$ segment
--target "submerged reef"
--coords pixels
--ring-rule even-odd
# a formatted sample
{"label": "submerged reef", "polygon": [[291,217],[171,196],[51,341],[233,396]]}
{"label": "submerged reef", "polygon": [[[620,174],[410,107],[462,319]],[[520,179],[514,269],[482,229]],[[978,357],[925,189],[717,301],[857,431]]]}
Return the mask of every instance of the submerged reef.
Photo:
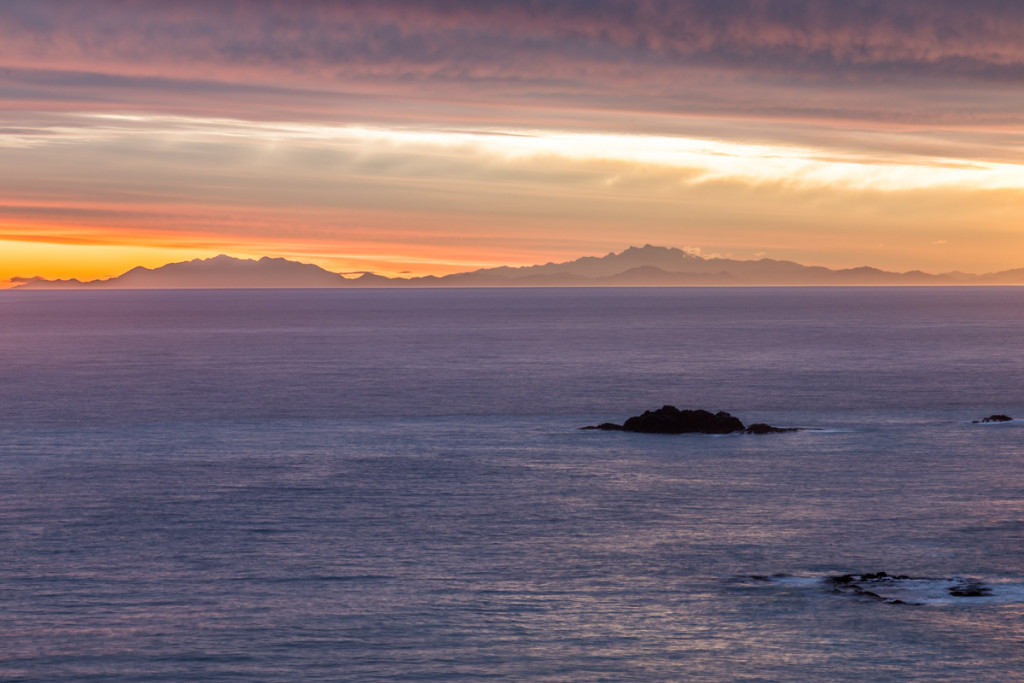
{"label": "submerged reef", "polygon": [[832,593],[880,601],[889,604],[921,604],[904,598],[911,596],[916,587],[920,593],[922,586],[931,586],[937,584],[943,587],[946,594],[952,597],[986,597],[992,595],[992,589],[975,579],[958,577],[951,578],[915,577],[904,575],[890,575],[883,571],[873,573],[857,574],[848,574],[825,577],[824,582]]}
{"label": "submerged reef", "polygon": [[976,578],[957,576],[947,577],[899,575],[878,571],[865,573],[832,574],[819,577],[796,577],[785,574],[761,575],[747,575],[736,579],[747,585],[771,585],[784,586],[790,589],[804,587],[829,595],[858,601],[892,605],[929,605],[936,606],[962,604],[1000,604],[1021,602],[1024,598],[1018,583],[1008,589],[997,589]]}
{"label": "submerged reef", "polygon": [[798,428],[784,428],[774,427],[765,423],[756,423],[746,427],[738,418],[727,412],[712,413],[706,410],[682,410],[670,405],[666,405],[659,409],[645,412],[641,415],[630,417],[623,424],[605,423],[581,428],[583,429],[647,433],[670,434],[698,433],[705,434],[727,434],[731,433],[764,434],[798,431]]}

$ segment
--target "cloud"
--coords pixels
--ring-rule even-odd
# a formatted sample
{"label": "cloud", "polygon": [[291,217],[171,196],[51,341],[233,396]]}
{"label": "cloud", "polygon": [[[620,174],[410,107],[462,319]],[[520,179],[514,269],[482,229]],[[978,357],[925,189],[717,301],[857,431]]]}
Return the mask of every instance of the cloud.
{"label": "cloud", "polygon": [[[159,63],[176,54],[180,63],[199,62],[293,69],[334,68],[336,73],[370,73],[375,65],[403,65],[408,71],[463,78],[478,74],[495,75],[500,64],[512,62],[505,72],[519,76],[568,63],[625,61],[650,67],[667,64],[768,65],[799,66],[809,72],[880,66],[934,70],[945,74],[1020,74],[1020,9],[1012,2],[937,0],[906,0],[896,3],[871,0],[621,0],[554,1],[492,0],[486,3],[443,0],[304,2],[300,10],[291,2],[136,2],[70,3],[40,0],[32,3],[8,3],[0,17],[9,39],[37,56],[52,56],[63,51],[101,61]],[[561,57],[554,65],[544,65],[544,58]]]}
{"label": "cloud", "polygon": [[[954,234],[965,224],[978,224],[974,244],[1006,243],[1001,231],[1019,221],[1024,178],[998,166],[932,167],[898,159],[865,163],[842,159],[819,160],[810,150],[788,147],[761,147],[709,140],[585,134],[489,135],[139,116],[102,117],[80,130],[65,128],[32,147],[5,149],[0,179],[6,195],[0,205],[1,239],[66,244],[219,245],[248,244],[247,253],[260,255],[256,245],[276,245],[271,253],[361,250],[382,257],[390,244],[403,251],[405,264],[428,247],[440,250],[477,249],[476,264],[505,261],[498,253],[544,247],[567,257],[637,243],[702,245],[705,254],[764,251],[790,258],[793,245],[835,245],[855,265],[867,262],[899,268],[853,250],[852,244],[871,244],[876,233],[902,245],[901,259],[944,232]],[[822,261],[821,247],[804,260]],[[370,269],[348,261],[343,270]]]}
{"label": "cloud", "polygon": [[[515,249],[568,257],[640,243],[700,244],[712,252],[761,251],[797,259],[799,245],[830,245],[841,252],[885,239],[906,260],[935,234],[962,235],[964,225],[980,225],[974,262],[1009,257],[1001,241],[1019,225],[1024,155],[1024,17],[1017,2],[990,0],[713,0],[347,0],[296,3],[268,0],[0,2],[0,139],[3,230],[15,239],[114,242],[136,233],[145,244],[194,244],[238,240],[313,250],[328,244],[381,257],[400,243],[407,264],[426,249],[464,249],[465,261],[502,263]],[[850,252],[845,258],[901,269],[872,253]],[[826,247],[810,247],[803,260],[822,260]],[[377,269],[370,261],[345,264],[347,270]]]}
{"label": "cloud", "polygon": [[489,2],[387,0],[290,3],[267,1],[142,3],[112,0],[98,3],[36,2],[3,4],[0,13],[0,97],[25,107],[116,107],[215,115],[249,108],[253,116],[352,117],[362,121],[425,119],[438,121],[530,117],[523,107],[547,110],[546,123],[561,109],[572,123],[575,110],[615,113],[623,110],[748,118],[881,121],[891,124],[1008,124],[1020,121],[1021,97],[1006,88],[1024,82],[1024,19],[1014,2],[831,0],[627,0],[550,1],[496,0]]}

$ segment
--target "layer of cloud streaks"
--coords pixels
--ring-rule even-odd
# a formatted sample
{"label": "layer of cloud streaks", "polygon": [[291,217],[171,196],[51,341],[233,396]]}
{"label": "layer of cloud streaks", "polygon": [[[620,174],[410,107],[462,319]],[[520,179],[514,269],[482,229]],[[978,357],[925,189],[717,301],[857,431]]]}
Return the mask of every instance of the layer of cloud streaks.
{"label": "layer of cloud streaks", "polygon": [[[212,92],[222,86],[227,96],[260,95],[263,89],[295,88],[294,114],[322,120],[330,102],[346,114],[345,96],[445,101],[434,118],[460,118],[460,107],[561,106],[613,111],[621,109],[706,114],[734,110],[741,116],[867,120],[901,124],[938,121],[947,125],[1016,122],[1020,116],[1003,102],[990,108],[985,101],[1008,83],[1024,83],[1024,14],[1014,2],[903,1],[898,3],[855,0],[844,2],[778,0],[525,2],[517,1],[465,2],[234,2],[42,2],[6,3],[0,11],[0,68],[7,69],[3,84],[5,100],[32,102],[63,95],[78,103],[93,96],[98,108],[124,101],[123,91],[148,93],[152,105],[169,112],[175,105],[196,115],[220,115]],[[975,95],[969,108],[950,93],[961,88]],[[900,91],[908,83],[915,83],[915,98]],[[806,103],[792,97],[797,91],[812,96]],[[400,118],[401,106],[393,105],[391,115]]]}

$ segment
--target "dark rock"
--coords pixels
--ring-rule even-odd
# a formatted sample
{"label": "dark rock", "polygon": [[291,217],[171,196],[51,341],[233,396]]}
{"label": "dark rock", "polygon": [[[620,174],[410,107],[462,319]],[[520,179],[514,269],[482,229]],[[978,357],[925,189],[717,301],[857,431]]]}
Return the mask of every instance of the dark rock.
{"label": "dark rock", "polygon": [[[978,579],[966,577],[949,577],[892,575],[882,571],[859,574],[825,575],[818,586],[825,594],[843,597],[866,603],[870,602],[893,605],[924,605],[938,602],[948,604],[953,601],[939,597],[944,593],[954,598],[972,598],[998,596],[996,589],[989,587]],[[765,581],[764,575],[752,575],[752,580]],[[920,595],[921,601],[914,600]]]}
{"label": "dark rock", "polygon": [[852,584],[855,580],[855,576],[848,574],[838,576],[832,576],[825,578],[826,582],[837,584]]}
{"label": "dark rock", "polygon": [[892,598],[888,598],[876,591],[885,589],[897,577],[893,577],[884,572],[857,574],[848,574],[833,576],[827,576],[824,580],[825,584],[831,586],[830,593],[846,595],[862,599],[866,599],[893,604],[905,604],[901,602],[894,602]]}
{"label": "dark rock", "polygon": [[855,587],[855,593],[857,596],[869,598],[875,600],[882,601],[886,600],[882,596],[874,592],[870,591],[857,587]]}
{"label": "dark rock", "polygon": [[[1013,421],[1012,417],[1002,414],[995,414],[984,418],[979,422],[983,423],[987,423],[1006,422]],[[976,424],[980,421],[976,420],[972,422]]]}
{"label": "dark rock", "polygon": [[744,425],[740,420],[725,412],[713,414],[705,410],[680,410],[673,406],[666,405],[656,411],[645,411],[642,415],[629,418],[621,427],[626,431],[649,433],[676,434],[688,433],[725,434],[744,430]]}
{"label": "dark rock", "polygon": [[990,596],[992,593],[991,589],[976,581],[972,580],[967,580],[962,583],[947,589],[950,595],[956,597],[979,597]]}
{"label": "dark rock", "polygon": [[753,434],[765,434],[798,431],[798,428],[777,428],[764,423],[757,423],[746,428],[739,419],[724,411],[713,414],[705,410],[680,410],[670,405],[666,405],[654,411],[646,411],[641,415],[628,418],[622,425],[607,423],[581,428],[591,430],[622,431],[645,433],[670,434],[698,433],[707,434],[726,434],[739,432]]}
{"label": "dark rock", "polygon": [[950,596],[957,597],[982,597],[992,595],[992,589],[974,579],[936,579],[932,577],[913,577],[905,575],[890,575],[883,571],[872,573],[835,575],[825,577],[824,582],[831,594],[841,594],[859,598],[882,601],[888,604],[917,604],[886,596],[890,589],[900,586],[901,582],[945,580],[957,582],[947,589]]}
{"label": "dark rock", "polygon": [[610,423],[603,423],[598,425],[585,426],[580,429],[587,430],[598,430],[615,431],[619,431],[623,430],[623,426],[621,425]]}
{"label": "dark rock", "polygon": [[765,423],[756,423],[746,427],[742,432],[746,434],[768,434],[792,432],[799,431],[799,428],[784,428],[774,427]]}

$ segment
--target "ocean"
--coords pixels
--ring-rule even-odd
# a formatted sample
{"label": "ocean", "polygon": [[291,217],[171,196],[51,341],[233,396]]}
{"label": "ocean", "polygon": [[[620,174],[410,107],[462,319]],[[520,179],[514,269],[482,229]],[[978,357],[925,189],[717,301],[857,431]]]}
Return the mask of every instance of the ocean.
{"label": "ocean", "polygon": [[[654,288],[650,289],[541,289],[0,292],[0,679],[16,681],[477,681],[1024,681],[1024,288]],[[660,435],[580,430],[582,426],[623,419],[663,405],[728,411],[745,421],[805,429],[780,435]],[[1023,418],[1005,423],[974,423],[993,413]]]}

